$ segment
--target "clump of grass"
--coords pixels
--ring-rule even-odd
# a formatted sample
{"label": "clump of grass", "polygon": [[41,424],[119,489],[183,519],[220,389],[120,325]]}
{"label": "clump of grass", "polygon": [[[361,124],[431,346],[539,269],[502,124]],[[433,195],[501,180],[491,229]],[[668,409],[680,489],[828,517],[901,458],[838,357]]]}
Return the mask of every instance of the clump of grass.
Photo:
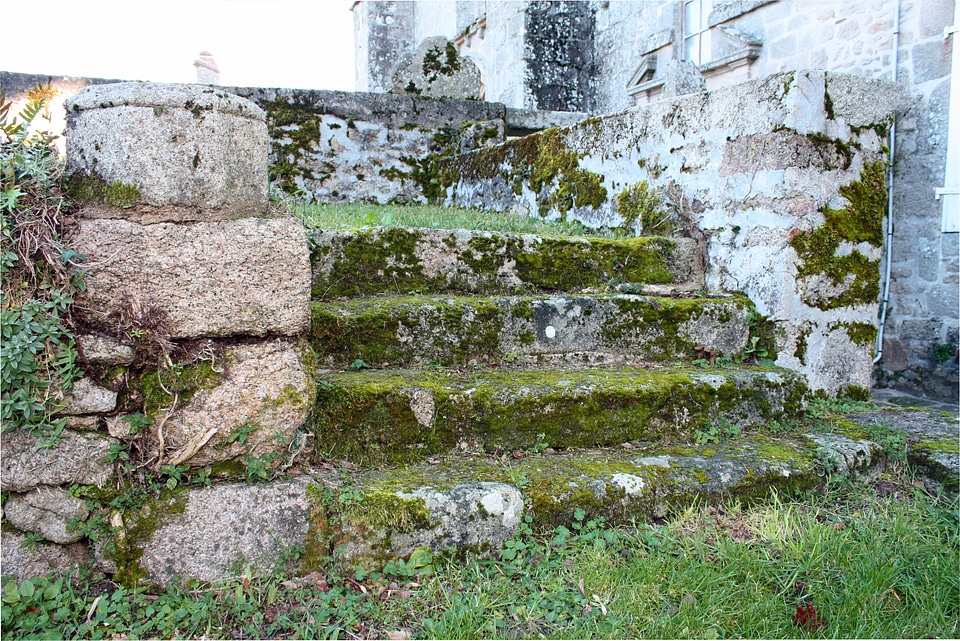
{"label": "clump of grass", "polygon": [[546,235],[609,237],[613,232],[601,230],[593,230],[575,222],[559,221],[546,221],[538,217],[506,212],[497,212],[475,209],[429,205],[395,205],[294,203],[292,208],[308,228],[335,230],[382,226],[419,227],[441,229],[462,229]]}
{"label": "clump of grass", "polygon": [[[960,557],[957,498],[930,497],[902,466],[871,487],[837,480],[802,496],[771,493],[766,502],[745,506],[735,502],[699,505],[676,513],[663,523],[610,528],[579,513],[573,525],[535,534],[527,522],[495,558],[433,558],[390,564],[380,573],[353,572],[328,561],[323,571],[293,578],[281,572],[261,579],[246,573],[233,580],[186,589],[175,587],[151,595],[144,589],[128,590],[106,581],[50,579],[4,582],[1,630],[5,638],[74,637],[362,638],[517,638],[793,638],[800,637],[839,638],[956,637],[960,629],[960,581],[956,571]],[[816,630],[797,627],[794,616],[800,606],[816,611]]]}

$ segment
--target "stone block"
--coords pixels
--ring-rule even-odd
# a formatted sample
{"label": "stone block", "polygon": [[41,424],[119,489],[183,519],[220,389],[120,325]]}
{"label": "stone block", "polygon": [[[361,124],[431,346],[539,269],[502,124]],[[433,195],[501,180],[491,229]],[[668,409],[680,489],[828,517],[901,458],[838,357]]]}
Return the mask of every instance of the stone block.
{"label": "stone block", "polygon": [[471,58],[460,56],[455,45],[443,36],[434,36],[424,40],[414,53],[406,55],[398,63],[391,77],[391,92],[396,93],[408,93],[436,99],[459,99],[476,100],[480,99],[481,79],[479,68]]}
{"label": "stone block", "polygon": [[68,527],[73,519],[84,520],[90,515],[85,501],[76,497],[69,496],[65,490],[57,487],[43,487],[24,494],[11,494],[4,506],[4,517],[15,527],[22,531],[34,532],[55,543],[64,544],[77,542],[84,537],[81,533]]}
{"label": "stone block", "polygon": [[165,495],[151,505],[150,513],[128,514],[123,517],[129,534],[140,518],[156,518],[164,523],[143,540],[127,539],[126,544],[142,550],[139,562],[150,578],[161,583],[168,583],[179,577],[211,581],[234,577],[248,565],[255,569],[272,570],[284,549],[304,546],[308,529],[310,506],[307,495],[310,478],[299,478],[294,480],[262,485],[223,485],[189,490],[176,496]]}
{"label": "stone block", "polygon": [[87,563],[91,559],[88,547],[80,543],[61,545],[38,543],[33,546],[28,546],[26,537],[22,534],[5,530],[2,533],[2,543],[0,543],[0,563],[4,576],[13,575],[19,582],[26,579],[55,574],[72,574],[79,566]]}
{"label": "stone block", "polygon": [[66,103],[68,111],[66,148],[68,172],[75,175],[74,189],[79,198],[109,206],[117,216],[137,215],[140,209],[121,209],[135,204],[164,209],[165,213],[155,212],[159,220],[202,220],[207,214],[196,210],[226,210],[228,217],[265,214],[268,205],[267,170],[268,141],[264,112],[252,102],[210,86],[128,82],[86,87]]}
{"label": "stone block", "polygon": [[137,308],[160,324],[169,339],[234,336],[295,335],[305,330],[309,322],[310,265],[304,228],[295,218],[276,219],[247,218],[234,221],[144,225],[122,220],[81,220],[71,245],[88,258],[86,290],[76,297],[83,318],[96,328],[115,329],[119,319],[128,317]]}
{"label": "stone block", "polygon": [[76,340],[80,353],[81,361],[89,364],[113,366],[122,365],[131,365],[137,356],[132,346],[124,344],[109,336],[96,334],[84,334],[77,336]]}
{"label": "stone block", "polygon": [[54,447],[41,447],[41,438],[23,430],[17,429],[3,434],[3,456],[0,462],[0,487],[3,491],[26,492],[42,485],[54,486],[72,484],[104,486],[113,475],[113,464],[106,459],[111,444],[117,441],[111,438],[90,432],[79,433],[65,430],[61,435],[59,443]]}
{"label": "stone block", "polygon": [[938,38],[936,41],[917,44],[911,49],[911,56],[913,67],[914,84],[918,84],[945,77],[950,74],[951,67],[950,44]]}
{"label": "stone block", "polygon": [[74,382],[72,390],[65,395],[66,407],[59,412],[63,415],[76,416],[88,414],[104,413],[113,411],[116,407],[117,393],[111,390],[101,387],[88,378],[82,378]]}
{"label": "stone block", "polygon": [[[302,428],[313,405],[314,382],[306,370],[299,347],[280,341],[272,341],[231,347],[225,350],[223,359],[215,365],[224,370],[220,383],[214,387],[196,392],[186,403],[167,418],[164,427],[166,445],[169,449],[163,460],[178,464],[201,466],[246,455],[258,457],[274,452],[286,452],[297,432]],[[184,459],[191,443],[198,442],[212,432],[210,437],[194,456]],[[249,430],[242,438],[236,437],[240,430]]]}

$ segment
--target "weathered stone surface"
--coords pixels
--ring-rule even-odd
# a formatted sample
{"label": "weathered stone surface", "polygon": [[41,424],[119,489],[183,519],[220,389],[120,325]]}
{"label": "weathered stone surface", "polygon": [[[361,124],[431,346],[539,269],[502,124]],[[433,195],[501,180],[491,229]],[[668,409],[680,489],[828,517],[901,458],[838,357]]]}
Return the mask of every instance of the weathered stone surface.
{"label": "weathered stone surface", "polygon": [[55,448],[39,447],[40,438],[18,429],[2,434],[3,455],[0,465],[0,487],[3,491],[26,492],[42,485],[54,486],[75,483],[101,487],[113,476],[113,464],[106,459],[109,448],[114,439],[91,432],[79,433],[65,430]]}
{"label": "weathered stone surface", "polygon": [[472,59],[460,56],[455,45],[443,36],[434,36],[424,40],[414,53],[406,55],[398,62],[391,79],[391,92],[396,93],[407,93],[435,99],[459,99],[476,100],[480,99],[481,81],[480,71]]}
{"label": "weathered stone surface", "polygon": [[234,336],[295,335],[305,330],[309,322],[310,267],[305,233],[299,221],[290,217],[279,219],[250,218],[212,223],[142,225],[122,220],[81,220],[71,245],[88,258],[86,290],[77,296],[78,309],[90,324],[106,328],[116,326],[116,317],[130,316],[137,307],[161,325],[170,338],[189,338]]}
{"label": "weathered stone surface", "polygon": [[60,413],[64,415],[76,416],[80,415],[110,412],[116,408],[117,392],[101,387],[88,378],[82,378],[74,382],[72,390],[65,395],[66,406]]}
{"label": "weathered stone surface", "polygon": [[88,415],[86,416],[68,416],[67,421],[65,426],[69,429],[83,431],[98,431],[102,417]]}
{"label": "weathered stone surface", "polygon": [[411,505],[416,505],[421,511],[418,518],[411,514],[410,522],[400,519],[389,523],[391,515],[377,515],[385,518],[383,523],[365,522],[364,515],[360,512],[346,518],[346,523],[340,535],[346,537],[347,541],[340,553],[345,558],[358,560],[371,555],[390,558],[406,557],[419,547],[428,547],[435,551],[468,546],[490,546],[495,549],[515,534],[524,514],[524,499],[517,487],[501,482],[463,483],[447,489],[424,487],[394,493],[408,511],[418,511]]}
{"label": "weathered stone surface", "polygon": [[2,539],[0,546],[0,563],[4,576],[13,575],[18,581],[41,576],[48,576],[52,574],[71,574],[81,565],[89,561],[90,555],[88,547],[80,543],[63,545],[36,543],[32,552],[26,545],[27,540],[25,535],[5,530],[0,535]]}
{"label": "weathered stone surface", "polygon": [[549,111],[530,109],[506,108],[505,126],[512,136],[521,133],[529,133],[552,127],[570,126],[588,117],[588,113],[560,111]]}
{"label": "weathered stone surface", "polygon": [[128,540],[128,544],[143,550],[139,563],[152,580],[167,584],[180,577],[211,581],[225,579],[240,574],[248,564],[255,570],[272,570],[282,552],[291,547],[304,545],[308,527],[310,504],[307,498],[307,488],[311,479],[304,478],[263,485],[222,485],[199,489],[190,489],[175,496],[165,496],[153,504],[148,513],[130,514],[124,516],[126,528],[135,528],[139,518],[155,519],[161,524],[145,540]]}
{"label": "weathered stone surface", "polygon": [[[125,216],[119,205],[137,204],[170,208],[161,220],[203,220],[193,209],[215,210],[226,209],[234,216],[261,215],[267,211],[267,133],[264,113],[258,106],[242,98],[207,86],[151,83],[118,83],[85,87],[66,104],[69,113],[67,144],[68,171],[101,183],[106,189],[104,204],[115,208],[114,216]],[[110,187],[119,184],[136,187],[136,194],[122,203],[111,202]],[[81,192],[90,195],[96,189],[88,184]]]}
{"label": "weathered stone surface", "polygon": [[749,327],[746,321],[750,303],[740,297],[671,299],[626,295],[556,295],[536,297],[467,298],[437,297],[369,298],[327,303],[314,303],[311,339],[321,362],[344,367],[358,357],[376,365],[385,362],[406,366],[430,362],[465,365],[472,359],[512,362],[524,355],[568,354],[575,352],[602,352],[642,363],[691,359],[697,347],[706,347],[716,354],[739,354],[748,341]]}
{"label": "weathered stone surface", "polygon": [[[301,348],[282,341],[269,341],[226,348],[223,361],[216,365],[224,368],[223,378],[217,387],[200,390],[184,405],[167,418],[164,428],[167,451],[165,459],[192,466],[200,466],[245,455],[259,457],[270,452],[285,452],[296,434],[303,427],[312,406],[315,384],[305,369]],[[184,461],[178,461],[192,439],[201,438],[212,430],[217,430],[196,455]],[[242,438],[237,436],[239,430],[248,431]]]}
{"label": "weathered stone surface", "polygon": [[55,543],[64,544],[73,543],[83,538],[83,534],[68,528],[68,524],[75,519],[82,521],[88,517],[89,511],[84,500],[68,495],[66,491],[57,487],[42,487],[24,494],[11,494],[3,508],[5,518],[15,527],[22,531],[34,532]]}
{"label": "weathered stone surface", "polygon": [[136,354],[132,346],[124,344],[110,336],[98,334],[84,334],[77,336],[76,340],[82,361],[90,364],[114,366],[119,365],[128,365],[134,362]]}
{"label": "weathered stone surface", "polygon": [[956,492],[960,489],[960,437],[957,418],[948,418],[939,413],[920,410],[888,410],[848,415],[848,419],[865,426],[882,426],[889,429],[903,431],[908,435],[908,460],[925,471],[927,475],[939,482],[947,489]]}

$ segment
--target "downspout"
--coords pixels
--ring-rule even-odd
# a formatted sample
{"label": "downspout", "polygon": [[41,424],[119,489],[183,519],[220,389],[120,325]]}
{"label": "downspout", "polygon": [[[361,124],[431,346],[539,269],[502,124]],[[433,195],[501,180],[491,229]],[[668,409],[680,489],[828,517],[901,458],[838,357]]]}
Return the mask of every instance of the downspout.
{"label": "downspout", "polygon": [[[874,365],[882,359],[883,351],[883,338],[889,298],[889,290],[891,278],[891,252],[894,229],[893,214],[895,144],[896,130],[896,114],[894,114],[889,134],[889,158],[887,178],[888,197],[887,218],[887,231],[885,241],[885,269],[884,269],[880,318],[875,349],[876,355],[873,361]],[[898,80],[898,64],[901,0],[896,0],[895,7],[895,23],[893,37],[893,63],[892,80],[895,84]]]}

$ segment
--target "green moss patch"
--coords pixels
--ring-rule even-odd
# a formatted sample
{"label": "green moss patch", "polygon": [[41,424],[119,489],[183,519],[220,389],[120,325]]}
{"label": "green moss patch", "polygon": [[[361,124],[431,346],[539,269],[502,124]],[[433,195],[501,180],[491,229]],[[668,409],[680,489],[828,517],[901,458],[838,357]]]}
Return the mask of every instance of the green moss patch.
{"label": "green moss patch", "polygon": [[108,183],[96,176],[85,174],[73,174],[66,182],[66,190],[71,199],[80,204],[93,204],[116,208],[129,208],[141,202],[142,198],[141,192],[137,186],[117,182],[113,183]]}
{"label": "green moss patch", "polygon": [[840,188],[840,194],[850,202],[849,206],[840,210],[824,208],[825,223],[811,232],[798,234],[789,241],[798,256],[797,270],[800,277],[819,275],[827,275],[834,286],[844,286],[841,293],[830,296],[805,295],[804,303],[823,310],[874,303],[879,295],[879,260],[870,259],[856,249],[843,256],[836,255],[842,242],[856,244],[865,242],[879,248],[883,241],[883,220],[887,210],[886,165],[881,159],[864,167],[859,180]]}
{"label": "green moss patch", "polygon": [[553,212],[564,215],[572,208],[592,207],[597,209],[607,201],[608,191],[603,185],[604,177],[579,167],[580,156],[569,148],[564,131],[556,128],[550,128],[534,134],[459,156],[431,159],[423,166],[417,179],[426,196],[435,198],[445,196],[446,189],[461,181],[470,182],[496,180],[508,186],[514,194],[521,195],[524,184],[536,194],[539,214],[544,217]]}
{"label": "green moss patch", "polygon": [[181,404],[186,402],[202,389],[211,389],[217,386],[222,379],[222,373],[215,370],[212,363],[208,361],[201,361],[191,365],[179,365],[145,372],[140,379],[140,387],[144,400],[144,413],[155,419],[160,409],[170,406],[174,395],[177,395]]}

